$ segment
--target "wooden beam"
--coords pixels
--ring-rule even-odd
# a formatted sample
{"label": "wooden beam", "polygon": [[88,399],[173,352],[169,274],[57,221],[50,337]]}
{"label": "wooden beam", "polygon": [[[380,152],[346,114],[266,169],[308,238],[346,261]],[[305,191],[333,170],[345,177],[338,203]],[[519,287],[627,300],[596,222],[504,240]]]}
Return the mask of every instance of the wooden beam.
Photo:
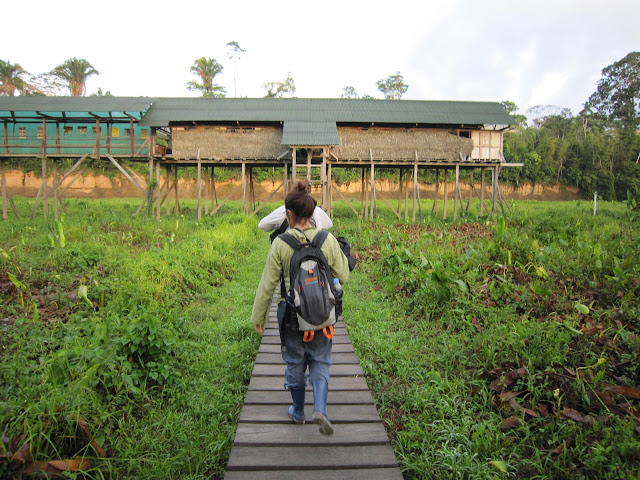
{"label": "wooden beam", "polygon": [[[5,221],[8,217],[7,210],[7,197],[6,174],[6,159],[2,158],[0,161],[0,173],[1,179],[0,181],[2,193],[2,216]],[[5,133],[6,131],[6,122],[5,124]],[[6,139],[6,132],[5,137]]]}
{"label": "wooden beam", "polygon": [[242,185],[239,185],[234,189],[229,194],[210,214],[212,216],[230,199],[232,195],[236,193],[241,187],[242,189]]}
{"label": "wooden beam", "polygon": [[437,212],[437,201],[439,193],[439,169],[436,169],[435,183],[435,187],[434,200],[431,213],[433,217]]}
{"label": "wooden beam", "polygon": [[419,219],[421,224],[423,220],[422,215],[421,202],[419,188],[419,181],[418,158],[418,153],[419,152],[415,151],[414,175],[414,207],[413,218],[414,218],[413,222],[415,223],[415,204],[416,198],[418,203]]}
{"label": "wooden beam", "polygon": [[254,215],[258,213],[271,199],[285,184],[284,185],[284,182],[278,186],[262,203],[262,204],[251,213],[254,214]]}
{"label": "wooden beam", "polygon": [[292,155],[292,184],[296,184],[295,183],[297,179],[296,169],[297,167],[296,163],[297,159],[297,148],[293,146]]}
{"label": "wooden beam", "polygon": [[444,201],[443,208],[443,219],[447,218],[448,196],[448,169],[445,169],[444,176],[444,196],[443,203]]}
{"label": "wooden beam", "polygon": [[457,218],[458,208],[458,199],[460,191],[459,184],[459,165],[456,165],[455,170],[455,177],[454,198],[454,220],[458,219]]}
{"label": "wooden beam", "polygon": [[383,194],[378,193],[377,195],[380,197],[389,208],[396,216],[399,220],[401,220],[401,216],[400,212],[395,210],[390,204],[382,195]]}
{"label": "wooden beam", "polygon": [[323,210],[327,211],[328,204],[327,199],[327,183],[326,179],[327,157],[326,148],[322,148],[322,155],[321,178],[321,193],[322,197],[321,202],[321,206]]}
{"label": "wooden beam", "polygon": [[241,167],[242,183],[241,181],[242,192],[242,208],[241,212],[245,214],[247,210],[246,203],[246,169],[245,162],[243,159]]}
{"label": "wooden beam", "polygon": [[201,168],[200,151],[198,148],[197,155],[197,199],[196,220],[200,221],[201,217],[201,195],[202,187]]}
{"label": "wooden beam", "polygon": [[[132,183],[144,194],[146,194],[146,189],[139,185],[128,173],[119,164],[110,154],[106,154],[105,156],[109,159],[111,163],[115,165],[118,170]],[[159,175],[157,175],[158,177],[159,178]]]}
{"label": "wooden beam", "polygon": [[338,187],[336,190],[339,195],[347,204],[356,215],[358,218],[362,218],[361,212],[360,215],[357,210],[352,206],[349,200],[344,195],[343,197],[342,191],[341,193]]}
{"label": "wooden beam", "polygon": [[[58,183],[58,187],[56,188],[61,188],[61,187],[63,183],[71,174],[71,173],[89,156],[85,154],[80,158],[60,180]],[[44,198],[48,198],[53,192],[54,194],[55,189],[46,194]]]}
{"label": "wooden beam", "polygon": [[481,180],[480,201],[480,216],[482,216],[484,211],[484,205],[485,183],[485,168],[481,168]]}

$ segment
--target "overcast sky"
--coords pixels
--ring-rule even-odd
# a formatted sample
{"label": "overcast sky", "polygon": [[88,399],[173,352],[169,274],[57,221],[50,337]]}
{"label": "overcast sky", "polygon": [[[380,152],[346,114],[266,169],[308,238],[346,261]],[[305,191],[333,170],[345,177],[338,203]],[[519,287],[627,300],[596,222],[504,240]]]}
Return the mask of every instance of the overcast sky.
{"label": "overcast sky", "polygon": [[[19,64],[30,73],[43,73],[73,57],[86,59],[101,73],[87,81],[87,95],[101,89],[118,96],[199,96],[187,90],[187,81],[198,79],[188,70],[198,57],[213,57],[225,68],[214,81],[227,89],[227,96],[264,97],[264,82],[285,80],[289,72],[295,83],[297,97],[338,98],[346,86],[353,86],[358,94],[382,98],[375,83],[399,71],[409,88],[403,98],[416,100],[515,101],[522,113],[534,105],[549,105],[570,108],[575,115],[594,90],[602,69],[633,51],[640,51],[640,0],[500,0],[380,1],[376,0],[264,1],[247,0],[215,1],[116,0],[104,1],[30,0],[5,2],[0,10],[3,20],[0,59]],[[246,51],[236,65],[227,58],[227,43],[234,40]]]}

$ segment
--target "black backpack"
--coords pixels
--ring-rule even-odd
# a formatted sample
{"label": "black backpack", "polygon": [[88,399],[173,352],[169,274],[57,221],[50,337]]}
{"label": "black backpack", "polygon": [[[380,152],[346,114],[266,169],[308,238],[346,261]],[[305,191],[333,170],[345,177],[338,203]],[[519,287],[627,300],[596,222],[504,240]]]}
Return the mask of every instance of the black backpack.
{"label": "black backpack", "polygon": [[284,292],[284,278],[281,282],[282,292],[293,318],[289,320],[297,324],[298,330],[305,332],[304,340],[309,341],[313,339],[313,332],[321,329],[328,338],[333,337],[333,326],[337,318],[335,309],[337,297],[330,268],[321,248],[328,235],[326,231],[320,229],[312,241],[302,242],[287,232],[278,236],[294,250],[290,265],[290,287],[288,292]]}

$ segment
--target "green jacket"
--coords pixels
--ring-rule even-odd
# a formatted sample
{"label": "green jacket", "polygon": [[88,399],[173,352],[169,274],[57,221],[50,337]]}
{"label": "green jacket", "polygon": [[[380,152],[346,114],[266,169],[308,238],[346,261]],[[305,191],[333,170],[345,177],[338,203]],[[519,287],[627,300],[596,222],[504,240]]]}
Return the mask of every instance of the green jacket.
{"label": "green jacket", "polygon": [[[280,238],[276,238],[272,244],[254,301],[251,318],[252,324],[267,325],[269,308],[273,300],[274,291],[277,287],[278,302],[282,301],[279,285],[282,274],[284,273],[285,287],[288,292],[290,282],[289,275],[291,259],[293,255],[293,249]],[[331,268],[332,275],[338,278],[342,284],[346,283],[349,277],[349,271],[347,259],[334,236],[330,232],[321,248]],[[319,230],[315,228],[308,228],[303,231],[296,229],[288,229],[287,232],[301,241],[306,241],[305,235],[311,242]]]}

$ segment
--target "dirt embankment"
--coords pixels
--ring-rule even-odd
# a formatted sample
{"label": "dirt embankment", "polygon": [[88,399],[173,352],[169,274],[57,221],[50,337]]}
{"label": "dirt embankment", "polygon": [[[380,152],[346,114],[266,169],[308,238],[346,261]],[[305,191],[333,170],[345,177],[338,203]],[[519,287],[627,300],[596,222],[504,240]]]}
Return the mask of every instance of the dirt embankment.
{"label": "dirt embankment", "polygon": [[[74,198],[120,198],[143,197],[144,193],[121,174],[112,179],[103,175],[83,175],[69,185],[71,177],[62,184],[63,196]],[[517,188],[506,185],[500,187],[505,198],[510,199],[531,199],[557,201],[583,199],[578,189],[568,187],[525,184]],[[42,183],[41,177],[32,172],[23,172],[19,170],[8,170],[6,173],[7,193],[12,196],[35,197]],[[404,197],[404,192],[399,192],[397,182],[381,179],[376,182],[376,191],[393,198]],[[197,180],[180,178],[178,182],[178,193],[180,198],[197,198]],[[255,185],[255,196],[258,201],[265,200],[282,182],[266,181]],[[358,181],[334,187],[339,189],[344,196],[360,198],[362,184]],[[239,180],[216,183],[216,192],[219,198],[228,195],[240,184]],[[420,184],[420,198],[434,198],[436,194],[434,184]],[[470,185],[461,183],[462,197],[467,198],[470,193]],[[447,186],[450,198],[456,186],[450,181]],[[437,197],[444,195],[444,184],[440,182]],[[54,184],[51,176],[47,181],[47,186],[50,190]],[[479,195],[480,183],[474,185],[475,194]],[[236,196],[240,199],[241,193],[238,189]],[[159,183],[164,186],[164,177]],[[272,198],[276,200],[277,195]]]}

